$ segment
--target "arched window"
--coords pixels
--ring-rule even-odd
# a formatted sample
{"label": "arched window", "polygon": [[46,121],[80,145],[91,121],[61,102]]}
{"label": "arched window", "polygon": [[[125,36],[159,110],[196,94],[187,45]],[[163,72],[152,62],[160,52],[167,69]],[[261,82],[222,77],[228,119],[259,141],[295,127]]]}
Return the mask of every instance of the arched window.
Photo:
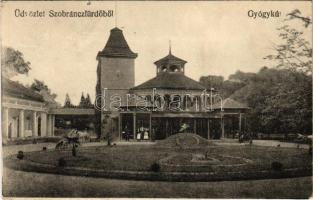
{"label": "arched window", "polygon": [[162,66],[161,69],[162,72],[166,72],[167,71],[167,67],[166,66]]}
{"label": "arched window", "polygon": [[162,97],[161,96],[157,94],[157,95],[154,96],[154,101],[156,106],[160,108],[162,105]]}
{"label": "arched window", "polygon": [[181,110],[181,104],[182,100],[180,96],[178,95],[174,95],[173,98],[173,100],[171,104],[171,109],[176,110]]}
{"label": "arched window", "polygon": [[194,96],[193,101],[193,106],[195,106],[195,110],[196,109],[198,110],[196,111],[201,110],[201,100],[200,96]]}
{"label": "arched window", "polygon": [[179,72],[180,71],[180,67],[179,67],[176,65],[171,65],[170,67],[170,71],[173,72]]}
{"label": "arched window", "polygon": [[183,99],[183,108],[184,110],[189,109],[190,109],[191,106],[192,108],[192,101],[190,95],[185,95]]}
{"label": "arched window", "polygon": [[165,106],[166,110],[168,108],[170,103],[171,99],[169,94],[165,94],[164,96]]}
{"label": "arched window", "polygon": [[152,99],[151,100],[151,95],[146,95],[145,98],[146,101],[150,103]]}

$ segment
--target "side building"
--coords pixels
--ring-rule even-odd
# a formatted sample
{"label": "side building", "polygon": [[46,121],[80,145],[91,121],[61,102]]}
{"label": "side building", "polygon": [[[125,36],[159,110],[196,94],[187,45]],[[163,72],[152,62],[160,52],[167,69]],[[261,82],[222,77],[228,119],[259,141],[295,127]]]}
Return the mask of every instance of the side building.
{"label": "side building", "polygon": [[54,135],[54,125],[55,119],[54,114],[49,113],[49,108],[41,95],[22,85],[18,83],[5,78],[3,78],[2,81],[2,140],[4,144],[9,140],[43,137],[52,136]]}

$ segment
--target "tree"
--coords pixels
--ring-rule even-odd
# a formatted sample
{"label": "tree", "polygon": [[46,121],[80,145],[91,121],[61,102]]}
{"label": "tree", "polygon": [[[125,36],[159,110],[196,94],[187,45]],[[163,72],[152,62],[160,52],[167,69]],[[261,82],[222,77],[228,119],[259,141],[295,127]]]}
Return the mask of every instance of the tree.
{"label": "tree", "polygon": [[256,75],[255,73],[245,72],[243,72],[239,70],[237,71],[236,72],[236,73],[229,76],[229,80],[234,82],[238,82],[246,84],[250,81],[254,79]]}
{"label": "tree", "polygon": [[229,77],[229,80],[224,81],[224,77],[222,76],[213,76],[215,75],[202,76],[200,79],[200,83],[209,91],[213,88],[215,92],[219,92],[219,93],[223,98],[227,98],[237,90],[246,85],[248,81],[243,81],[241,80],[246,79],[248,80],[250,78],[245,78],[243,77],[250,76],[250,73],[246,73],[239,71],[237,71],[237,72]]}
{"label": "tree", "polygon": [[312,23],[310,18],[301,16],[301,12],[297,9],[287,14],[284,25],[278,29],[281,40],[280,44],[274,46],[274,53],[264,58],[272,62],[274,68],[263,67],[254,77],[249,79],[244,87],[234,93],[231,97],[237,100],[247,102],[251,110],[248,125],[251,131],[255,132],[260,131],[268,133],[294,133],[298,132],[305,134],[312,132],[312,80],[311,75],[312,59],[312,48],[310,42],[305,39],[305,34],[301,31],[295,28],[288,22],[299,20],[304,23],[304,32],[310,27]]}
{"label": "tree", "polygon": [[262,131],[266,133],[293,133],[298,132],[306,134],[311,132],[312,102],[312,90],[311,92],[312,82],[311,77],[303,72],[297,72],[287,69],[266,68],[262,68],[257,74],[256,78],[248,84],[233,94],[231,98],[242,102],[246,102],[251,109],[250,116],[248,120],[248,126],[252,132]]}
{"label": "tree", "polygon": [[[276,62],[276,67],[293,70],[294,71],[301,71],[307,74],[312,74],[312,46],[308,40],[304,36],[304,31],[308,31],[308,33],[311,33],[312,26],[312,22],[310,17],[305,17],[301,16],[301,12],[296,9],[286,15],[285,24],[276,30],[280,31],[279,36],[282,42],[281,44],[274,44],[273,49],[274,47],[275,53],[270,55],[269,55],[264,58]],[[304,24],[304,30],[298,30],[287,23],[292,20],[301,20]]]}
{"label": "tree", "polygon": [[86,100],[84,94],[85,93],[82,93],[80,102],[78,107],[81,108],[85,108],[86,106]]}
{"label": "tree", "polygon": [[45,101],[49,103],[49,105],[55,107],[55,106],[59,107],[60,106],[59,103],[56,102],[55,99],[58,96],[54,93],[52,93],[48,86],[43,82],[45,81],[39,81],[41,80],[34,79],[34,81],[29,88],[36,92],[42,95]]}
{"label": "tree", "polygon": [[11,78],[16,75],[19,74],[28,74],[29,70],[31,69],[30,66],[30,62],[24,60],[23,54],[21,52],[10,47],[4,47],[2,52],[1,61],[2,75],[7,78]]}
{"label": "tree", "polygon": [[222,76],[207,75],[209,76],[204,76],[200,77],[200,83],[204,86],[209,90],[212,88],[214,88],[216,90],[220,90],[222,86],[224,79],[224,77]]}
{"label": "tree", "polygon": [[233,93],[246,85],[246,83],[236,81],[232,80],[227,80],[223,82],[222,89],[220,90],[220,94],[224,99],[227,98],[233,94]]}
{"label": "tree", "polygon": [[63,107],[66,108],[73,108],[74,106],[71,102],[71,100],[68,93],[66,93],[65,102]]}
{"label": "tree", "polygon": [[93,106],[93,104],[91,102],[90,96],[88,92],[87,95],[85,99],[85,106],[88,108],[92,108]]}

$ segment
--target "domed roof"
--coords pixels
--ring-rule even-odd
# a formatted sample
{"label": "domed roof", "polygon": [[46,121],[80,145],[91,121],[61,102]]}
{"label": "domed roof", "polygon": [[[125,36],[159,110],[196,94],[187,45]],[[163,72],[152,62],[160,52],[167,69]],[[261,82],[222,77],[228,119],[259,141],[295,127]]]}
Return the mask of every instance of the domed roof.
{"label": "domed roof", "polygon": [[160,89],[170,89],[189,90],[203,90],[206,88],[203,86],[198,82],[188,77],[181,73],[160,73],[155,77],[137,86],[132,88],[133,90],[142,89],[151,89],[155,88]]}

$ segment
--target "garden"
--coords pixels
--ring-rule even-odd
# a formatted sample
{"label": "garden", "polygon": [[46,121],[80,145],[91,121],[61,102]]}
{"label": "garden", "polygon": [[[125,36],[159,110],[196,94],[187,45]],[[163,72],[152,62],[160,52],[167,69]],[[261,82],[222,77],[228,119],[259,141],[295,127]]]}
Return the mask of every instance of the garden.
{"label": "garden", "polygon": [[31,152],[21,152],[17,155],[11,156],[6,158],[5,163],[8,167],[18,170],[81,176],[89,176],[128,179],[145,180],[178,181],[203,181],[236,180],[278,178],[310,176],[312,159],[307,150],[299,148],[267,147],[257,146],[252,144],[234,145],[216,145],[196,135],[183,133],[172,136],[167,139],[152,145],[125,145],[99,146],[87,147],[81,146],[76,149],[74,155],[71,148],[65,149],[54,149]]}

